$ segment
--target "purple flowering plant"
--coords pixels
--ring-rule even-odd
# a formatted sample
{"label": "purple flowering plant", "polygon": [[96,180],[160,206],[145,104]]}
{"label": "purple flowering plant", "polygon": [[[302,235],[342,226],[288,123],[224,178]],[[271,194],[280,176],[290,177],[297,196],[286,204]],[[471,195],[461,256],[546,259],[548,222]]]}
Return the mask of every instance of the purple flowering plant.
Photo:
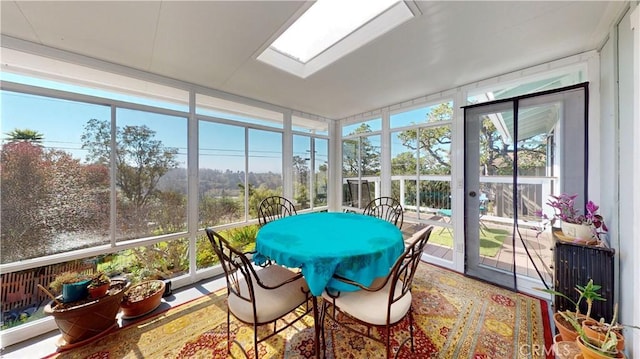
{"label": "purple flowering plant", "polygon": [[602,216],[597,213],[599,206],[589,199],[586,205],[586,213],[582,214],[579,210],[575,208],[575,200],[578,194],[570,195],[563,193],[557,196],[551,195],[551,199],[546,204],[554,209],[554,215],[550,218],[540,210],[536,211],[536,215],[544,220],[542,228],[538,228],[538,235],[542,233],[548,224],[553,225],[557,219],[569,223],[591,225],[595,236],[599,238],[600,234],[609,231]]}

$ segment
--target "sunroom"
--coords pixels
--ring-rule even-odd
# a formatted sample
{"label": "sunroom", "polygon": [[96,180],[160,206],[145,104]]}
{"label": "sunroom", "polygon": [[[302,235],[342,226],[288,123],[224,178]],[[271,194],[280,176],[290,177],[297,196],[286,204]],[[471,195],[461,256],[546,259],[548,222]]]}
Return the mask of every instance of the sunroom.
{"label": "sunroom", "polygon": [[[618,304],[621,323],[640,325],[638,294],[640,246],[633,239],[639,237],[640,166],[635,156],[640,153],[640,16],[637,2],[373,2],[379,7],[339,34],[325,48],[292,55],[280,36],[315,6],[313,2],[43,2],[3,1],[1,26],[2,180],[1,252],[3,348],[57,329],[53,319],[41,313],[48,296],[37,289],[65,270],[102,270],[113,274],[160,275],[177,291],[223,273],[203,230],[215,228],[250,249],[258,230],[257,205],[266,196],[279,195],[293,200],[298,212],[360,212],[371,199],[383,196],[398,198],[404,210],[403,233],[408,236],[427,225],[435,228],[422,260],[529,295],[547,298],[538,288],[554,283],[553,232],[537,233],[550,195],[577,193],[579,202],[595,201],[609,228],[604,239],[613,252],[612,297]],[[640,357],[640,331],[627,331],[627,355]],[[343,14],[365,11],[363,3],[355,3],[333,11],[332,25]]]}

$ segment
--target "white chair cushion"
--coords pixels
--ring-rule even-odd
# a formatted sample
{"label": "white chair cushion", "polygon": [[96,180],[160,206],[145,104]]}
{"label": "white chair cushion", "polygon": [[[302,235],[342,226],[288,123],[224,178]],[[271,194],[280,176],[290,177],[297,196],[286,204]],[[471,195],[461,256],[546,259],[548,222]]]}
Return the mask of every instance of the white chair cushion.
{"label": "white chair cushion", "polygon": [[[375,325],[386,325],[386,321],[388,301],[391,284],[387,283],[385,287],[377,291],[373,292],[362,290],[351,292],[341,292],[339,297],[335,299],[335,304],[340,310],[361,321]],[[399,321],[406,315],[410,307],[412,298],[410,290],[406,294],[391,306],[390,317],[390,325]],[[398,283],[395,290],[396,294],[400,296],[402,289],[402,284]],[[323,299],[333,303],[333,299],[324,291]]]}
{"label": "white chair cushion", "polygon": [[[302,289],[308,292],[308,287],[303,278],[299,279],[275,289],[265,289],[260,286],[254,281],[254,288],[256,301],[257,323],[266,323],[271,322],[283,316],[302,304],[305,300],[306,296]],[[261,278],[264,284],[273,286],[283,282],[297,275],[297,274],[283,267],[276,265],[271,265],[267,267],[257,271],[257,275]],[[228,301],[229,310],[240,320],[247,323],[254,323],[252,303],[240,298],[232,293],[229,294]],[[248,293],[248,289],[246,281],[242,280],[240,283],[242,293]]]}

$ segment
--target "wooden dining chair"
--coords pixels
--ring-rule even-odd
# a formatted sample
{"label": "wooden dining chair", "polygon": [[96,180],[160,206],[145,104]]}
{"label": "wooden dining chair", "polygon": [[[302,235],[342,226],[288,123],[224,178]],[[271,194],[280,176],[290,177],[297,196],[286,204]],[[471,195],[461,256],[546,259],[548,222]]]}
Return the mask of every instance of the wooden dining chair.
{"label": "wooden dining chair", "polygon": [[[231,246],[229,242],[211,228],[207,228],[206,233],[225,273],[227,288],[227,351],[231,353],[231,340],[230,327],[231,315],[242,322],[253,326],[253,345],[256,359],[258,359],[258,344],[282,331],[308,314],[312,309],[312,301],[307,284],[300,273],[296,273],[278,265],[271,265],[256,271],[246,254]],[[267,324],[271,324],[263,337],[258,338],[258,327]],[[233,343],[238,345],[246,357],[250,357],[240,342],[234,339]],[[286,316],[291,312],[293,316]]]}
{"label": "wooden dining chair", "polygon": [[391,197],[378,197],[368,203],[363,212],[363,214],[380,218],[390,222],[401,229],[403,222],[403,209],[399,201]]}
{"label": "wooden dining chair", "polygon": [[[337,275],[333,277],[338,280],[358,287],[362,290],[347,292],[334,292],[327,289],[322,295],[321,326],[322,348],[326,349],[324,326],[324,319],[328,318],[340,326],[386,345],[386,358],[390,358],[391,350],[391,338],[390,329],[408,316],[411,347],[412,352],[415,352],[413,338],[413,321],[411,304],[412,300],[411,290],[413,279],[420,261],[421,255],[433,229],[433,225],[422,230],[419,238],[408,245],[404,252],[397,260],[387,276],[376,279],[369,287]],[[375,326],[384,334],[382,338],[374,336],[372,330]],[[366,326],[366,331],[361,329]]]}
{"label": "wooden dining chair", "polygon": [[295,207],[291,201],[284,197],[280,196],[270,196],[261,201],[258,208],[258,215],[259,225],[263,226],[269,222],[281,218],[297,214]]}

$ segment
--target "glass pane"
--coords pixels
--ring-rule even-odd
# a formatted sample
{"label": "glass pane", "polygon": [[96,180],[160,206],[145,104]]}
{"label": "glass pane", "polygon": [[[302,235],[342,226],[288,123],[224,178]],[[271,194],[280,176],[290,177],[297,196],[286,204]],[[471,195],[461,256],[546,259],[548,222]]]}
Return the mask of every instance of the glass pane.
{"label": "glass pane", "polygon": [[573,71],[560,75],[556,75],[525,83],[521,83],[510,86],[499,85],[495,88],[482,93],[476,93],[469,96],[467,102],[471,104],[493,101],[494,100],[506,99],[518,96],[549,90],[561,88],[567,86],[574,85],[585,81],[585,73],[581,70],[571,70]]}
{"label": "glass pane", "polygon": [[[188,91],[116,74],[58,60],[5,48],[2,49],[3,72],[0,72],[0,80],[8,81],[64,91],[101,97],[116,100],[187,112],[189,111],[189,95]],[[16,72],[6,72],[5,69]]]}
{"label": "glass pane", "polygon": [[311,134],[324,135],[328,135],[328,129],[329,123],[325,121],[309,119],[304,117],[297,116],[293,115],[292,118],[292,127],[293,131],[306,132]]}
{"label": "glass pane", "polygon": [[342,136],[349,136],[357,134],[376,131],[380,131],[382,122],[380,118],[372,120],[343,126],[342,131]]}
{"label": "glass pane", "polygon": [[283,160],[282,145],[282,134],[277,132],[250,129],[248,132],[249,154],[248,152],[249,169],[248,173],[249,197],[248,205],[250,218],[257,218],[257,209],[261,200],[269,196],[283,194],[282,164]]}
{"label": "glass pane", "polygon": [[0,165],[1,219],[1,262],[5,263],[88,247],[109,242],[109,213],[110,182],[108,162],[91,160],[91,150],[83,145],[83,130],[91,121],[102,122],[110,120],[110,107],[2,91],[1,96],[1,132],[3,136]]}
{"label": "glass pane", "polygon": [[200,94],[196,94],[196,113],[202,115],[226,119],[278,128],[283,128],[283,113],[240,103]]}
{"label": "glass pane", "polygon": [[370,176],[379,176],[381,171],[380,157],[381,155],[381,135],[373,135],[375,136],[361,137],[360,148],[360,159],[361,167],[360,172],[363,177]]}
{"label": "glass pane", "polygon": [[421,174],[438,175],[451,175],[451,129],[449,125],[445,126],[431,127],[419,129],[420,147],[419,151],[420,159],[420,170]]}
{"label": "glass pane", "polygon": [[314,206],[327,206],[328,188],[328,159],[329,141],[325,139],[314,138],[315,150],[315,154],[314,185]]}
{"label": "glass pane", "polygon": [[245,204],[243,200],[244,196],[245,174],[245,129],[241,127],[204,121],[199,121],[199,204],[199,219],[200,227],[204,227],[243,221]]}
{"label": "glass pane", "polygon": [[352,195],[352,191],[347,182],[350,179],[357,179],[359,175],[359,163],[358,159],[359,145],[359,139],[351,139],[342,141],[342,152],[343,156],[342,163],[343,191],[343,205],[351,205],[355,199]]}
{"label": "glass pane", "polygon": [[310,208],[310,192],[309,188],[310,182],[309,173],[310,175],[311,153],[311,138],[306,136],[301,136],[293,135],[293,174],[294,196],[294,203],[297,210]]}
{"label": "glass pane", "polygon": [[417,124],[429,123],[441,121],[451,121],[452,117],[452,102],[446,103],[419,108],[390,115],[390,127],[393,128],[409,126]]}
{"label": "glass pane", "polygon": [[[116,155],[117,219],[116,239],[121,240],[148,237],[163,234],[186,231],[187,185],[187,119],[183,118],[125,109],[117,109],[116,143],[117,151]],[[91,120],[85,129],[84,143],[92,159],[97,160],[108,158],[109,152],[103,145],[108,138],[108,122]]]}
{"label": "glass pane", "polygon": [[[218,231],[222,236],[230,242],[232,246],[244,252],[254,250],[255,248],[255,240],[259,227],[258,225],[251,225],[247,226],[239,227]],[[204,234],[197,237],[196,242],[196,266],[198,270],[201,269],[215,266],[219,264],[219,260],[212,247],[206,234]]]}

